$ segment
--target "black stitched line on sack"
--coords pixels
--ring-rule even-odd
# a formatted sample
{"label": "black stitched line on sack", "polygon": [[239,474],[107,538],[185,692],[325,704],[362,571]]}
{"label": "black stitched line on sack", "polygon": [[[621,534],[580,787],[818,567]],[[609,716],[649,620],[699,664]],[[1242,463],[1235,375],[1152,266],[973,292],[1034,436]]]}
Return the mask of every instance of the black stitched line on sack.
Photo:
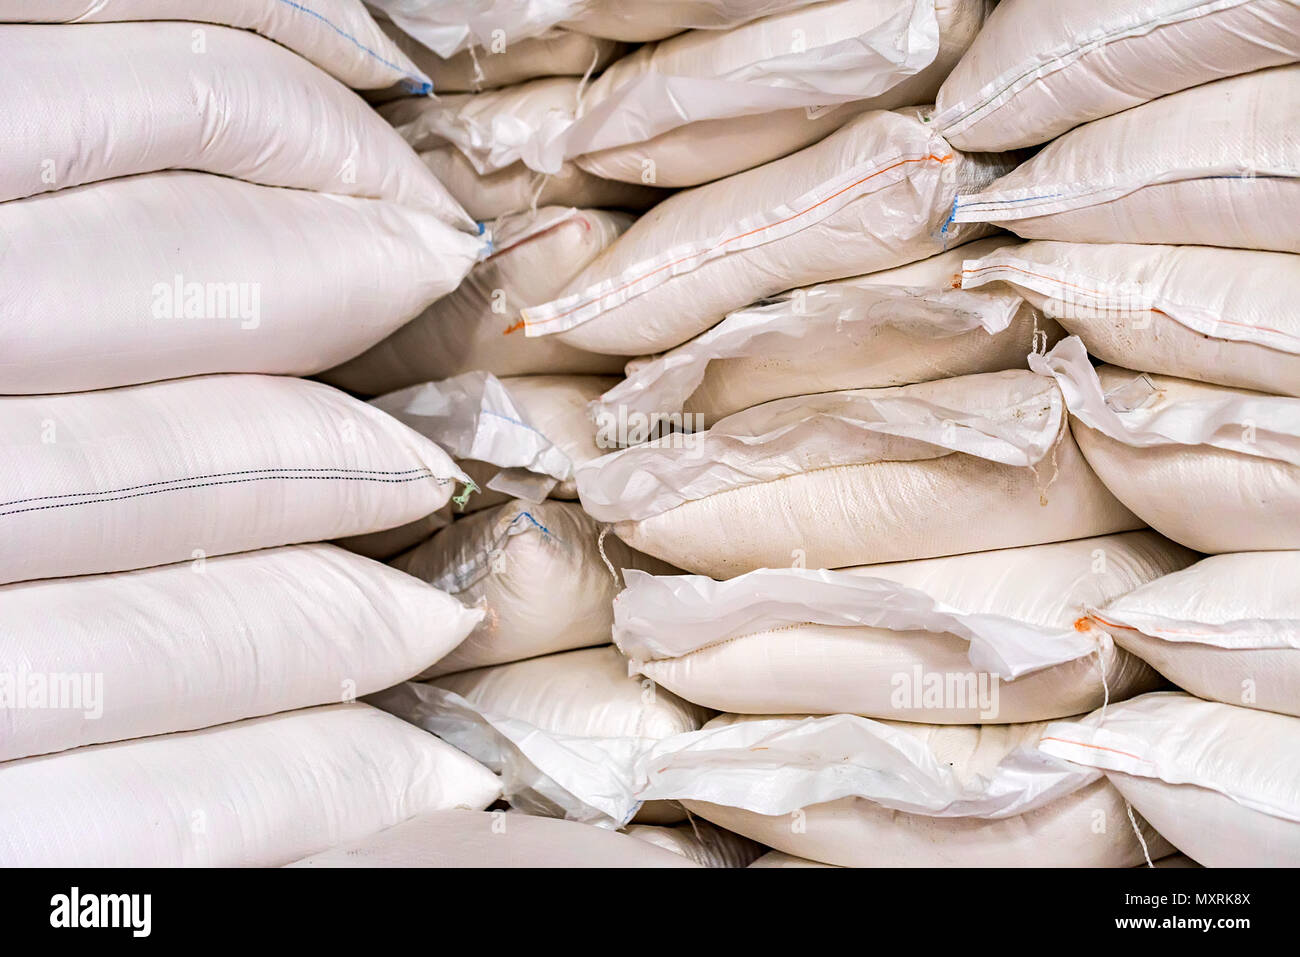
{"label": "black stitched line on sack", "polygon": [[431,474],[427,468],[399,470],[356,469],[324,467],[314,468],[299,468],[285,467],[242,470],[213,473],[184,477],[107,490],[30,497],[0,503],[0,508],[37,501],[43,501],[62,498],[73,498],[114,494],[120,492],[130,492],[153,487],[210,478],[222,478],[227,476],[293,472],[328,472],[351,473],[359,475],[402,476],[416,473]]}
{"label": "black stitched line on sack", "polygon": [[432,478],[441,483],[446,483],[450,479],[442,479],[428,472],[426,474],[405,478],[378,478],[366,476],[315,476],[305,475],[285,476],[281,475],[207,482],[141,492],[107,498],[100,498],[77,502],[69,502],[23,508],[0,513],[0,517],[28,512],[118,501],[175,491],[231,484],[242,484],[251,482],[271,480],[315,480],[366,481],[395,484],[400,484]]}

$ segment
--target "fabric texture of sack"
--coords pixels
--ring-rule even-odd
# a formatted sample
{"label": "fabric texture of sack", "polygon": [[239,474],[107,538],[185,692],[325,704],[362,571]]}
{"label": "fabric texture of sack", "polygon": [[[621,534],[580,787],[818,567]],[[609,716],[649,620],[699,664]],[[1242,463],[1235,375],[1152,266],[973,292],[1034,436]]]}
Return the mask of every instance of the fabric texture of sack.
{"label": "fabric texture of sack", "polygon": [[1300,63],[1219,80],[1173,94],[1087,124],[1064,135],[985,189],[961,192],[955,211],[956,223],[994,223],[1025,238],[1084,243],[1125,243],[1207,245],[1300,253],[1300,231],[1296,227],[1300,202]]}
{"label": "fabric texture of sack", "polygon": [[6,135],[0,143],[0,201],[131,175],[175,168],[208,172],[261,184],[385,200],[428,211],[450,224],[469,231],[475,226],[401,138],[361,98],[291,51],[248,31],[218,26],[205,27],[201,54],[191,44],[192,22],[0,26],[0,56],[10,69],[3,89]]}
{"label": "fabric texture of sack", "polygon": [[1083,720],[1049,724],[1039,744],[1040,752],[1081,765],[1102,770],[1127,801],[1178,849],[1206,867],[1294,867],[1300,864],[1300,752],[1294,747],[1300,731],[1300,718],[1202,700],[1180,692],[1148,694],[1110,707]]}
{"label": "fabric texture of sack", "polygon": [[465,477],[439,447],[378,410],[320,383],[274,376],[207,376],[91,393],[0,398],[0,533],[7,545],[0,553],[0,583],[117,571],[375,531],[400,525],[438,510]]}
{"label": "fabric texture of sack", "polygon": [[932,103],[942,81],[975,37],[991,4],[983,0],[896,0],[886,3],[832,0],[776,14],[726,31],[691,31],[640,49],[609,67],[586,91],[564,148],[587,171],[612,179],[674,187],[699,185],[779,158],[822,139],[861,112]]}
{"label": "fabric texture of sack", "polygon": [[712,329],[661,356],[629,362],[627,378],[593,405],[594,415],[673,414],[701,415],[706,428],[730,414],[774,399],[847,389],[890,387],[969,374],[1025,367],[1025,356],[1036,348],[1043,352],[1063,335],[1058,325],[1036,314],[1013,290],[989,289],[974,297],[951,288],[965,258],[989,254],[1009,241],[1006,235],[979,240],[913,264],[860,277],[790,291],[732,313]]}
{"label": "fabric texture of sack", "polygon": [[484,239],[450,227],[431,214],[386,202],[267,187],[202,173],[173,171],[123,178],[0,204],[0,248],[8,268],[28,281],[4,285],[0,299],[0,393],[19,394],[84,391],[192,375],[247,372],[298,375],[320,372],[364,351],[458,285],[485,249]]}
{"label": "fabric texture of sack", "polygon": [[337,868],[357,867],[450,868],[599,868],[694,867],[699,865],[687,857],[630,836],[569,821],[524,814],[455,810],[420,815],[365,839],[337,846],[289,865],[294,867]]}
{"label": "fabric texture of sack", "polygon": [[1040,0],[1002,0],[973,44],[938,92],[935,123],[947,139],[959,149],[997,151],[1027,147],[1046,142],[1081,124],[1140,105],[1157,97],[1224,77],[1300,60],[1300,8],[1290,0],[1107,0],[1083,4],[1044,3]]}
{"label": "fabric texture of sack", "polygon": [[849,391],[777,400],[725,418],[708,431],[692,435],[675,434],[605,456],[578,468],[577,481],[583,508],[635,548],[696,574],[723,579],[764,567],[842,568],[1068,540],[1138,528],[1141,523],[1111,495],[1088,467],[1071,437],[1061,393],[1049,379],[1024,370],[955,378],[891,389]]}
{"label": "fabric texture of sack", "polygon": [[643,675],[686,699],[720,711],[755,714],[852,714],[924,723],[1022,723],[1076,715],[1160,687],[1160,677],[1139,658],[1116,647],[1105,624],[1089,628],[1087,613],[1146,583],[1187,566],[1195,555],[1147,530],[1037,546],[843,570],[763,569],[721,583],[698,577],[655,577],[628,571],[628,586],[615,602],[614,640]]}
{"label": "fabric texture of sack", "polygon": [[622,355],[638,355],[675,347],[713,326],[729,312],[767,296],[799,286],[881,270],[922,259],[984,234],[985,228],[955,227],[949,222],[957,192],[992,180],[1011,165],[1003,156],[957,154],[912,111],[864,113],[821,142],[772,163],[670,197],[636,222],[623,236],[577,275],[554,301],[522,310],[528,336],[554,336],[575,347]]}
{"label": "fabric texture of sack", "polygon": [[365,704],[351,703],[294,711],[201,730],[100,745],[0,764],[0,811],[7,825],[0,833],[0,865],[7,867],[74,867],[278,866],[375,833],[421,813],[458,808],[483,809],[496,799],[500,785],[490,771],[436,738]]}
{"label": "fabric texture of sack", "polygon": [[494,251],[468,274],[458,288],[367,351],[321,376],[325,381],[354,392],[374,395],[478,370],[501,376],[540,374],[607,374],[621,372],[622,360],[587,352],[553,339],[537,340],[525,337],[519,309],[553,294],[629,227],[632,218],[620,213],[545,207],[535,212],[505,219],[493,223]]}
{"label": "fabric texture of sack", "polygon": [[1154,666],[1179,687],[1207,700],[1300,716],[1300,551],[1271,551],[1216,555],[1142,586],[1093,613],[1093,617],[1124,647]]}
{"label": "fabric texture of sack", "polygon": [[1069,337],[1045,357],[1031,356],[1032,367],[1058,379],[1070,410],[1073,432],[1088,463],[1115,496],[1150,526],[1175,541],[1204,553],[1300,549],[1300,399],[1268,395],[1105,366],[1094,370],[1078,337]]}
{"label": "fabric texture of sack", "polygon": [[[487,616],[465,641],[421,676],[430,677],[572,649],[609,644],[613,617],[612,600],[620,587],[600,556],[599,524],[574,503],[547,501],[534,505],[518,501],[463,517],[422,545],[396,558],[392,564],[475,607],[481,600]],[[657,573],[670,573],[670,565],[636,554],[611,535],[604,542],[604,551],[615,568],[636,568]]]}
{"label": "fabric texture of sack", "polygon": [[962,271],[963,290],[1008,284],[1082,340],[1089,353],[1108,363],[1204,382],[1300,397],[1300,316],[1293,304],[1300,300],[1300,256],[1286,253],[1193,246],[1065,243],[1039,241],[987,251],[976,249],[973,243]]}
{"label": "fabric texture of sack", "polygon": [[251,717],[344,700],[377,691],[420,672],[455,647],[484,616],[443,593],[393,569],[322,543],[264,550],[117,574],[16,583],[0,587],[0,611],[6,634],[0,669],[11,702],[16,694],[22,703],[1,710],[0,761],[92,744],[209,727]]}
{"label": "fabric texture of sack", "polygon": [[397,86],[409,93],[422,94],[430,91],[430,80],[383,33],[361,0],[159,0],[42,0],[38,5],[25,0],[0,0],[0,23],[64,23],[180,20],[195,23],[190,29],[194,44],[204,42],[207,33],[196,24],[218,24],[251,30],[290,49],[352,88],[370,90]]}

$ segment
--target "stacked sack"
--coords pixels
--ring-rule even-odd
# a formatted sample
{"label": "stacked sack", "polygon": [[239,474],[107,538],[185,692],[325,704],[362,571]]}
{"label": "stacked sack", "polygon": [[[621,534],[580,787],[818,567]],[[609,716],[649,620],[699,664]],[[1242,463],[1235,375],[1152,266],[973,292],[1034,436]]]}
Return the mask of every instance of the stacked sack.
{"label": "stacked sack", "polygon": [[[787,856],[762,864],[1135,866],[1182,850],[1205,865],[1300,861],[1300,794],[1295,787],[1297,607],[1291,556],[1300,535],[1297,285],[1297,10],[1281,0],[1204,4],[1102,2],[1077,11],[1004,0],[974,37],[956,38],[971,15],[933,5],[950,52],[933,111],[869,85],[841,29],[867,36],[854,3],[807,4],[725,30],[689,32],[642,47],[577,85],[576,107],[538,85],[412,119],[455,143],[482,170],[510,161],[545,173],[561,163],[629,182],[695,187],[665,199],[574,275],[552,299],[521,310],[528,339],[632,359],[624,379],[591,405],[602,455],[575,467],[581,508],[628,545],[687,574],[625,568],[612,637],[647,694],[723,714],[676,737],[596,734],[580,721],[531,722],[491,696],[506,675],[487,668],[385,693],[385,704],[475,754],[496,756],[512,804],[614,827],[665,801]],[[773,36],[805,24],[814,55],[773,50]],[[853,63],[855,97],[837,99],[834,64]],[[798,110],[841,117],[819,133],[792,120]],[[1023,164],[1012,151],[1048,143]],[[521,121],[492,128],[496,110]]]}
{"label": "stacked sack", "polygon": [[486,808],[500,793],[495,775],[462,753],[355,699],[418,673],[452,650],[484,617],[442,591],[324,541],[380,531],[438,511],[467,477],[439,447],[386,414],[329,386],[304,379],[368,348],[455,288],[485,250],[483,233],[393,130],[352,90],[427,89],[428,80],[381,32],[357,0],[231,4],[143,0],[109,3],[0,4],[0,40],[8,71],[0,185],[0,251],[12,280],[0,294],[0,622],[0,864],[14,865],[280,865],[430,811]]}
{"label": "stacked sack", "polygon": [[[1034,158],[987,189],[960,198],[956,221],[997,223],[1032,241],[964,264],[963,289],[994,281],[1013,286],[1073,334],[1032,366],[1059,381],[1083,455],[1114,494],[1155,530],[1209,557],[1101,606],[1090,617],[1122,646],[1151,664],[1184,692],[1143,695],[1078,721],[1049,727],[1042,750],[1104,773],[1143,816],[1190,857],[1208,866],[1293,866],[1300,862],[1300,696],[1300,595],[1295,582],[1300,543],[1300,325],[1294,305],[1300,290],[1300,125],[1300,10],[1292,3],[1263,1],[1225,4],[1103,4],[1086,12],[1045,18],[1023,4],[1002,4],[990,26],[1005,29],[980,38],[940,95],[939,123],[970,148],[1046,144]],[[1061,51],[1059,61],[1039,63],[1032,83],[1015,76],[1043,50]],[[1066,53],[1066,37],[1085,38]]]}

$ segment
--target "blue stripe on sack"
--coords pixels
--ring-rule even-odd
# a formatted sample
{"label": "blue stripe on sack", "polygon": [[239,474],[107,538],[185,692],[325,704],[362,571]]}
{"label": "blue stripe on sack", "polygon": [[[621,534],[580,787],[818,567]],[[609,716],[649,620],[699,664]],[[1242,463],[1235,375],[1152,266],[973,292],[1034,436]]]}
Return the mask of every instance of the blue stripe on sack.
{"label": "blue stripe on sack", "polygon": [[356,47],[404,77],[404,83],[409,92],[419,95],[426,95],[432,91],[432,84],[408,74],[398,65],[386,59],[335,24],[323,15],[294,0],[277,0],[294,9],[317,19],[328,26],[338,34],[353,43]]}

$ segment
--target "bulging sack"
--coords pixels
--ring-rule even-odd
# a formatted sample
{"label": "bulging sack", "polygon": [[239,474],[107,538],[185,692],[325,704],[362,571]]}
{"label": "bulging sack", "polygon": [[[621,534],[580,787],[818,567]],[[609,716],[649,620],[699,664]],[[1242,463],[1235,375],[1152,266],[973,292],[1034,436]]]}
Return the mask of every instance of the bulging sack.
{"label": "bulging sack", "polygon": [[1109,0],[1073,5],[1027,0],[1003,0],[938,93],[934,123],[951,143],[960,149],[998,151],[1029,147],[1051,140],[1078,125],[1140,105],[1156,97],[1225,77],[1300,60],[1300,8],[1290,0]]}
{"label": "bulging sack", "polygon": [[[609,643],[613,617],[612,602],[619,586],[602,559],[598,524],[574,503],[547,501],[534,505],[518,501],[461,518],[428,541],[394,560],[391,564],[444,590],[472,608],[482,601],[487,617],[460,646],[420,677],[430,677],[567,650]],[[611,536],[602,545],[614,568],[637,568],[657,573],[671,571],[670,566],[635,553]]]}
{"label": "bulging sack", "polygon": [[616,41],[557,28],[535,36],[508,42],[504,39],[473,50],[467,49],[446,58],[440,56],[385,18],[379,18],[378,25],[390,38],[431,79],[435,94],[476,92],[509,86],[545,76],[566,76],[581,77],[590,72],[598,72],[626,51],[626,46]]}
{"label": "bulging sack", "polygon": [[500,794],[495,776],[461,752],[379,710],[355,702],[277,714],[198,731],[129,740],[0,764],[0,812],[7,826],[0,830],[0,865],[7,867],[276,867],[372,834],[420,813],[462,807],[482,810]]}
{"label": "bulging sack", "polygon": [[571,346],[620,355],[639,355],[675,347],[719,322],[728,312],[767,296],[803,285],[881,270],[922,259],[985,233],[985,228],[955,227],[949,222],[957,192],[990,181],[1011,165],[1003,157],[957,154],[922,121],[917,111],[864,113],[819,143],[775,162],[672,196],[637,221],[625,235],[577,275],[554,301],[522,310],[528,336],[555,336]]}
{"label": "bulging sack", "polygon": [[172,171],[118,179],[0,204],[0,245],[8,268],[27,281],[6,284],[0,295],[0,393],[17,394],[86,391],[190,375],[241,372],[305,375],[329,368],[378,342],[429,304],[455,289],[485,248],[485,240],[447,225],[431,214],[392,203],[266,187],[203,173]]}
{"label": "bulging sack", "polygon": [[971,245],[962,272],[962,289],[1010,286],[1082,339],[1089,353],[1106,362],[1197,381],[1300,397],[1300,315],[1293,305],[1300,300],[1300,257],[1294,254],[1197,246],[1065,243],[1038,241],[986,251]]}
{"label": "bulging sack", "polygon": [[982,372],[1023,368],[1029,351],[1044,351],[1063,335],[1056,323],[1042,317],[1014,291],[996,287],[971,295],[952,288],[966,257],[986,255],[1009,241],[1003,236],[980,240],[903,267],[787,292],[729,314],[721,323],[664,355],[628,363],[628,376],[591,407],[598,421],[635,414],[701,416],[706,427],[731,414],[774,399],[847,389],[888,387]]}
{"label": "bulging sack", "polygon": [[1194,554],[1147,531],[1057,543],[845,570],[761,569],[721,583],[697,576],[655,577],[631,570],[614,606],[614,641],[642,674],[683,698],[719,711],[753,714],[852,714],[922,723],[1021,723],[1074,715],[1157,688],[1161,678],[1140,659],[1115,646],[1108,625],[1092,626],[1086,614],[1135,588],[1190,564]]}
{"label": "bulging sack", "polygon": [[[0,0],[0,23],[69,23],[180,20],[200,24],[220,24],[254,31],[293,51],[354,89],[379,90],[397,86],[411,94],[429,93],[430,81],[384,34],[360,0],[312,0],[310,5],[280,0],[43,0],[38,5],[25,0]],[[187,46],[204,44],[209,34],[205,29],[191,24]]]}
{"label": "bulging sack", "polygon": [[624,834],[565,820],[496,811],[455,810],[426,813],[357,841],[337,846],[289,865],[293,867],[340,868],[361,867],[448,868],[534,867],[541,868],[678,868],[699,866],[688,858]]}
{"label": "bulging sack", "polygon": [[1126,801],[1182,852],[1206,867],[1294,867],[1300,864],[1300,753],[1295,744],[1300,735],[1300,718],[1201,700],[1182,693],[1155,693],[1114,705],[1081,721],[1052,723],[1038,745],[1041,752],[1082,766],[1102,770]]}
{"label": "bulging sack", "polygon": [[291,51],[248,31],[216,26],[203,28],[202,54],[192,49],[193,22],[144,22],[61,25],[0,25],[0,56],[11,69],[0,102],[8,119],[0,147],[0,202],[129,175],[175,169],[208,172],[261,184],[386,200],[433,213],[446,223],[469,230],[473,224],[408,146],[362,99]]}
{"label": "bulging sack", "polygon": [[[662,742],[640,765],[643,799],[676,797],[695,815],[788,854],[824,863],[860,867],[1044,867],[1131,866],[1144,862],[1144,849],[1129,823],[1121,795],[1097,773],[1035,751],[1046,724],[934,726],[874,721],[846,714],[818,718],[722,716],[698,732]],[[1154,830],[1138,819],[1151,858],[1173,850]]]}
{"label": "bulging sack", "polygon": [[584,94],[564,147],[588,172],[627,182],[653,182],[662,186],[693,186],[766,163],[814,143],[863,111],[932,103],[942,81],[977,34],[990,5],[984,0],[832,0],[778,13],[728,30],[693,30],[639,49],[610,66]]}
{"label": "bulging sack", "polygon": [[493,225],[494,247],[491,255],[471,270],[459,287],[372,348],[322,376],[327,382],[355,392],[373,395],[480,369],[498,376],[541,374],[605,374],[621,372],[622,360],[586,352],[553,339],[538,341],[526,337],[521,326],[520,307],[552,295],[626,229],[632,218],[620,213],[545,207],[536,212],[499,221]]}
{"label": "bulging sack", "polygon": [[1177,686],[1202,698],[1300,717],[1300,551],[1270,551],[1216,555],[1142,586],[1093,612],[1093,617],[1125,648],[1154,666]]}
{"label": "bulging sack", "polygon": [[1074,434],[1089,464],[1114,495],[1150,526],[1175,541],[1204,553],[1300,549],[1300,399],[1267,395],[1105,366],[1094,370],[1078,337],[1069,337],[1046,356],[1031,356],[1031,367],[1057,378],[1069,407]]}
{"label": "bulging sack", "polygon": [[449,57],[473,45],[488,47],[502,38],[512,43],[540,35],[558,26],[585,34],[630,42],[654,41],[691,28],[725,28],[778,11],[808,4],[813,0],[659,0],[651,4],[629,4],[624,0],[558,0],[540,5],[533,0],[496,0],[488,5],[479,0],[372,0],[372,5],[439,56]]}
{"label": "bulging sack", "polygon": [[257,551],[118,574],[24,582],[0,586],[0,616],[5,622],[5,643],[0,649],[0,698],[10,705],[0,710],[0,762],[92,744],[209,727],[251,717],[344,700],[385,688],[426,668],[461,642],[484,615],[410,576],[329,545],[314,544]]}
{"label": "bulging sack", "polygon": [[504,169],[484,175],[479,174],[469,159],[455,146],[446,143],[431,146],[420,153],[421,159],[468,214],[478,220],[487,220],[549,206],[640,211],[652,206],[667,193],[662,190],[637,184],[618,182],[590,174],[567,160],[555,174],[540,174],[529,169],[521,162],[514,163]]}
{"label": "bulging sack", "polygon": [[1064,135],[986,189],[963,190],[955,210],[956,223],[994,223],[1025,238],[1084,243],[1186,244],[1300,252],[1300,231],[1295,227],[1300,207],[1300,65],[1293,64],[1220,80],[1173,94],[1087,124]]}
{"label": "bulging sack", "polygon": [[433,512],[449,500],[456,482],[465,478],[441,449],[384,413],[327,386],[306,380],[269,376],[208,376],[88,393],[0,398],[0,536],[7,545],[0,553],[0,583],[125,570],[275,546],[327,539],[397,526]]}
{"label": "bulging sack", "polygon": [[[607,814],[600,801],[589,807],[575,798],[586,794],[589,775],[609,775],[609,769],[585,758],[586,749],[607,747],[629,753],[647,744],[700,728],[710,713],[628,673],[626,661],[616,648],[607,646],[581,649],[452,674],[428,684],[409,682],[370,697],[371,703],[433,733],[501,774],[504,798],[514,807],[547,816],[563,816],[594,823],[622,825],[624,818]],[[656,821],[685,819],[680,809],[661,801],[651,812]]]}
{"label": "bulging sack", "polygon": [[587,414],[587,405],[616,381],[611,377],[587,376],[524,376],[500,380],[486,372],[470,372],[443,381],[414,386],[374,399],[371,403],[429,438],[451,454],[484,494],[474,494],[466,504],[468,510],[501,504],[514,496],[535,503],[549,497],[576,500],[575,467],[604,454],[596,443],[596,432]]}
{"label": "bulging sack", "polygon": [[754,569],[787,567],[838,568],[1061,541],[1137,528],[1141,523],[1111,495],[1087,466],[1070,436],[1064,400],[1051,379],[1025,371],[1006,371],[885,389],[836,392],[774,401],[728,417],[703,433],[670,435],[607,455],[578,468],[577,483],[584,509],[635,548],[696,574],[725,579]]}

